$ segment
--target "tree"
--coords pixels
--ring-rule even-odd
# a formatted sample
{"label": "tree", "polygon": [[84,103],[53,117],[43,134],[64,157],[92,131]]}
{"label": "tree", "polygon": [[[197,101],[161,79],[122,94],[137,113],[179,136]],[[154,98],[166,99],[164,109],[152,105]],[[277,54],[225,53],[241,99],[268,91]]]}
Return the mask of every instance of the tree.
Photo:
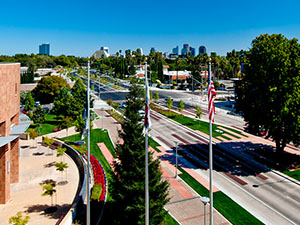
{"label": "tree", "polygon": [[202,115],[202,110],[200,106],[198,105],[195,106],[196,112],[196,117],[198,117],[200,119]]}
{"label": "tree", "polygon": [[[34,129],[29,129],[28,132],[30,139],[32,139],[33,141],[33,144],[36,138],[37,136],[38,138],[38,134]],[[34,147],[34,144],[33,145]]]}
{"label": "tree", "polygon": [[55,190],[56,182],[54,181],[50,181],[52,182],[43,182],[39,184],[42,186],[42,191],[45,191],[42,194],[42,196],[51,196],[51,206],[53,206],[53,194],[57,191]]}
{"label": "tree", "polygon": [[35,124],[40,124],[44,123],[46,118],[45,119],[46,113],[41,106],[42,105],[38,105],[33,112],[32,119]]}
{"label": "tree", "polygon": [[157,68],[158,73],[157,71],[158,78],[161,82],[162,81],[164,80],[163,69],[163,65],[162,61],[159,61],[157,65],[158,65],[158,70]]}
{"label": "tree", "polygon": [[25,105],[24,108],[25,111],[29,111],[33,109],[35,105],[35,102],[31,94],[31,92],[27,92],[24,104]]}
{"label": "tree", "polygon": [[173,104],[173,102],[170,96],[167,98],[167,99],[166,103],[169,110],[172,108]]}
{"label": "tree", "polygon": [[49,153],[50,147],[54,142],[54,139],[52,138],[48,138],[46,135],[43,140],[43,143],[47,145],[48,147],[48,153],[51,154]]}
{"label": "tree", "polygon": [[36,100],[38,100],[42,103],[40,104],[45,104],[52,103],[54,99],[60,91],[60,89],[64,86],[69,86],[66,81],[62,78],[58,76],[47,76],[49,77],[44,77],[39,81],[37,85],[32,92]]}
{"label": "tree", "polygon": [[53,165],[56,167],[56,170],[62,172],[62,182],[63,180],[63,171],[68,168],[68,167],[67,163],[65,163],[61,161],[62,162],[58,162]]}
{"label": "tree", "polygon": [[[143,126],[141,122],[141,118],[138,112],[143,106],[141,98],[143,90],[134,84],[134,85],[130,87],[130,91],[127,97],[127,109],[125,112],[124,122],[122,125],[122,132],[120,132],[120,136],[124,141],[123,145],[119,144],[116,151],[118,159],[114,164],[115,172],[117,174],[111,173],[114,179],[111,183],[111,195],[117,206],[113,211],[119,216],[114,218],[113,224],[124,224],[124,220],[128,224],[144,224],[145,210],[145,139],[143,135]],[[150,224],[160,224],[163,220],[166,213],[163,208],[168,201],[168,183],[162,180],[162,173],[160,170],[160,166],[159,159],[153,159],[152,153],[149,153],[149,198]]]}
{"label": "tree", "polygon": [[81,114],[74,122],[75,127],[75,131],[80,133],[81,134],[82,134],[85,128],[85,120],[83,120]]}
{"label": "tree", "polygon": [[29,216],[25,216],[24,219],[21,212],[17,212],[16,216],[13,216],[9,218],[9,224],[16,225],[26,225],[29,221],[30,217]]}
{"label": "tree", "polygon": [[155,102],[157,103],[159,99],[159,95],[157,91],[156,92],[154,98]]}
{"label": "tree", "polygon": [[61,123],[61,127],[62,129],[66,129],[66,136],[68,136],[68,128],[73,124],[73,120],[72,117],[69,117],[67,116],[63,118],[63,122]]}
{"label": "tree", "polygon": [[181,99],[178,106],[178,110],[181,112],[184,108],[184,104],[182,100]]}
{"label": "tree", "polygon": [[246,55],[245,70],[241,84],[238,90],[237,109],[242,111],[249,131],[253,133],[258,132],[260,128],[265,130],[267,138],[269,137],[276,141],[276,150],[281,153],[288,142],[292,142],[298,146],[300,142],[300,122],[299,118],[300,112],[300,100],[300,46],[296,38],[289,40],[281,34],[273,34],[271,35],[265,34],[258,37],[252,41],[252,47]]}
{"label": "tree", "polygon": [[66,148],[58,147],[57,146],[56,152],[57,150],[57,155],[55,156],[59,157],[62,157],[66,151]]}

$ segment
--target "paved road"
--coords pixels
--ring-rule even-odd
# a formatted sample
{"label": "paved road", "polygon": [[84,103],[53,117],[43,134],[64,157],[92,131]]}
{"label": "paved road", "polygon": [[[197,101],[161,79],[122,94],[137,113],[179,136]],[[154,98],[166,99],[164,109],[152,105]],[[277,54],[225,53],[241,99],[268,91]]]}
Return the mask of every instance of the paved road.
{"label": "paved road", "polygon": [[[262,165],[257,163],[249,152],[242,152],[238,150],[230,151],[226,150],[220,151],[215,151],[214,155],[215,163],[214,180],[217,187],[266,224],[300,224],[300,217],[299,213],[300,203],[300,187],[294,183],[272,172]],[[203,147],[207,141],[204,136],[200,136],[192,131],[170,121],[159,114],[153,113],[152,122],[151,135],[161,144],[169,148],[175,147],[174,140],[178,140],[183,144],[180,146],[181,152],[179,153],[187,158],[192,159],[194,165],[198,166],[198,173],[208,179],[208,165],[207,150],[198,147],[199,145]]]}

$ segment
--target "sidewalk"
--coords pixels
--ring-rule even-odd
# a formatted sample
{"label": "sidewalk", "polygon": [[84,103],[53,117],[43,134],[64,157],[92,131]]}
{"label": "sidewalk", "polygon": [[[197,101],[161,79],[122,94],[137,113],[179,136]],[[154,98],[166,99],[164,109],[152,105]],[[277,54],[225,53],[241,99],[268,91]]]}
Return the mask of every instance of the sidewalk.
{"label": "sidewalk", "polygon": [[[168,161],[161,160],[161,166],[163,174],[163,178],[168,181],[170,185],[169,190],[169,195],[170,201],[165,207],[169,212],[179,223],[183,225],[187,225],[204,224],[204,205],[200,200],[200,196],[183,181],[180,177],[174,178],[175,166]],[[103,128],[108,130],[113,141],[116,145],[119,141],[118,134],[116,131],[121,128],[120,124],[119,124],[112,118],[108,115],[106,113],[104,119],[103,117]],[[214,224],[223,225],[230,224],[221,214],[214,210]],[[106,158],[109,164],[112,165],[113,158],[111,154],[103,143],[97,143]],[[170,154],[163,150],[161,153],[154,152],[155,157],[161,157],[165,154]],[[94,124],[99,128],[102,128],[102,119],[98,119]],[[206,207],[206,213],[207,225],[209,222],[209,203]],[[200,177],[195,178],[201,182],[207,182],[201,176],[196,173],[191,175],[195,177],[195,174]],[[97,111],[97,112],[99,116],[99,111]],[[179,170],[177,174],[180,174]],[[205,186],[208,184],[204,184]]]}
{"label": "sidewalk", "polygon": [[[62,160],[61,158],[56,157],[56,151],[40,145],[42,137],[37,137],[35,147],[33,147],[33,140],[20,140],[20,154],[19,163],[20,169],[19,182],[11,185],[11,198],[6,204],[0,205],[0,225],[7,225],[10,217],[15,216],[18,211],[22,212],[24,218],[27,214],[30,218],[28,225],[51,225],[55,224],[63,213],[67,212],[73,201],[76,193],[79,180],[79,174],[75,163],[66,155],[63,156],[64,160],[68,165],[67,173],[65,171],[62,178],[61,172],[57,171],[53,164]],[[55,213],[47,214],[43,211],[51,206],[51,196],[42,196],[42,188],[40,185],[41,182],[50,179],[57,181],[56,192],[53,197],[53,205],[59,208]],[[66,131],[65,130],[53,133],[45,136],[54,137],[63,137]],[[74,129],[70,128],[68,133],[71,134],[75,132]],[[67,181],[66,185],[64,182],[60,184],[58,183],[62,181]],[[54,154],[52,155],[48,155],[49,152]]]}

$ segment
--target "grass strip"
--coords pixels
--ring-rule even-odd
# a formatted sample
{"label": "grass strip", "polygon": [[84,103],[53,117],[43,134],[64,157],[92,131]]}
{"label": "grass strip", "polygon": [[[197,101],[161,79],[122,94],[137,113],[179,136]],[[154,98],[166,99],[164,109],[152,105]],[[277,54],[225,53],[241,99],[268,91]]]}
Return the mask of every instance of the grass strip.
{"label": "grass strip", "polygon": [[[152,104],[151,109],[177,122],[194,130],[198,130],[208,135],[209,135],[209,123],[204,121],[194,119],[172,111],[163,109],[162,107]],[[226,131],[222,130],[222,133],[215,131],[219,129],[217,128],[223,126],[219,125],[212,124],[212,135],[214,138],[221,137],[227,140],[231,140],[229,137],[222,135],[224,133],[235,138],[240,139],[240,137]],[[241,132],[231,128],[224,127],[238,134],[245,136]]]}
{"label": "grass strip", "polygon": [[289,171],[287,170],[281,172],[283,173],[299,181],[300,181],[300,169],[296,169],[298,170]]}
{"label": "grass strip", "polygon": [[[243,132],[239,130],[233,129],[233,128],[220,125],[217,125],[217,126],[222,128],[222,127],[231,131],[238,134],[239,135],[246,137],[249,137],[247,135],[243,134]],[[230,135],[235,136],[233,134]]]}
{"label": "grass strip", "polygon": [[164,220],[163,224],[168,225],[179,225],[179,223],[168,213],[167,213]]}
{"label": "grass strip", "polygon": [[150,137],[149,138],[149,144],[155,151],[160,152],[162,152],[156,147],[159,146],[161,145],[159,144],[154,140]]}
{"label": "grass strip", "polygon": [[[238,204],[225,194],[223,192],[219,191],[214,193],[214,208],[217,210],[227,219],[233,224],[253,225],[258,224],[264,224],[251,214]],[[201,196],[209,196],[209,191],[191,176],[184,170],[180,167],[177,168],[183,173],[178,176],[181,178]]]}

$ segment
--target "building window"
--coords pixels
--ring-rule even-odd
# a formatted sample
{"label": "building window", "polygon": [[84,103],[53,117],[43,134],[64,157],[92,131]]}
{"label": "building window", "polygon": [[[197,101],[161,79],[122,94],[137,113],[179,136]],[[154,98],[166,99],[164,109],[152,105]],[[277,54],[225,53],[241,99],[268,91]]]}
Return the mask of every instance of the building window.
{"label": "building window", "polygon": [[15,83],[15,94],[17,94],[17,83]]}
{"label": "building window", "polygon": [[10,161],[7,161],[7,173],[10,173]]}
{"label": "building window", "polygon": [[5,136],[6,131],[5,128],[5,121],[1,123],[0,124],[0,136]]}

